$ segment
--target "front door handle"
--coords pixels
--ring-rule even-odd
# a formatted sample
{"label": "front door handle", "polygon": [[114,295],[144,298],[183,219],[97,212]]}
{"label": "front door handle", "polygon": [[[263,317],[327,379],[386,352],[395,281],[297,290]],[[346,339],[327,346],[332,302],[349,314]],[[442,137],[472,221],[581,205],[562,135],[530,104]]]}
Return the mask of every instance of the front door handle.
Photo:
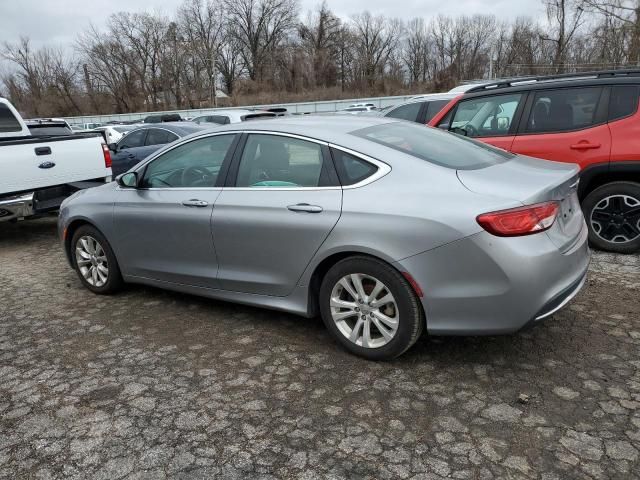
{"label": "front door handle", "polygon": [[46,155],[50,155],[52,152],[50,147],[46,146],[44,147],[36,147],[34,150],[35,154],[38,156]]}
{"label": "front door handle", "polygon": [[295,205],[289,205],[287,208],[291,211],[297,212],[318,213],[322,212],[323,208],[321,206],[306,204],[308,203],[300,203]]}
{"label": "front door handle", "polygon": [[593,149],[597,149],[601,147],[601,143],[590,143],[587,141],[583,141],[576,144],[573,144],[569,147],[574,150],[582,150]]}
{"label": "front door handle", "polygon": [[191,200],[186,200],[181,203],[185,206],[194,207],[205,207],[209,205],[208,202],[202,200],[194,199],[189,199]]}

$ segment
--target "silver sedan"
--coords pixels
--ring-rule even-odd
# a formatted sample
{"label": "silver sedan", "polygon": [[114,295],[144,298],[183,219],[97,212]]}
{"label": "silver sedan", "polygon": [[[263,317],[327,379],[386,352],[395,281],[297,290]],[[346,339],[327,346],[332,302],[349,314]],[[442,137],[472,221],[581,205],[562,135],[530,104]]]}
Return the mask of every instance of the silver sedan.
{"label": "silver sedan", "polygon": [[409,349],[425,329],[432,335],[512,333],[550,316],[573,298],[584,284],[589,258],[586,227],[577,197],[578,170],[575,166],[517,156],[465,138],[412,123],[372,117],[318,116],[256,121],[199,132],[164,147],[112,183],[77,193],[62,204],[58,227],[68,259],[86,288],[101,295],[114,292],[130,281],[218,299],[282,310],[305,316],[321,315],[332,336],[351,352],[370,359],[391,359]]}

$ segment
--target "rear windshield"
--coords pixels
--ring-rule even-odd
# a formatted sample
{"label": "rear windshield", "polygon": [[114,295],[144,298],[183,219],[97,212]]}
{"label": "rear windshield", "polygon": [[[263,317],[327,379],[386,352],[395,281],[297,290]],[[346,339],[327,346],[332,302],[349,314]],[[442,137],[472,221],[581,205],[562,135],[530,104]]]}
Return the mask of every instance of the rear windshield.
{"label": "rear windshield", "polygon": [[50,136],[65,135],[69,135],[73,133],[66,125],[32,125],[28,126],[30,133],[34,136]]}
{"label": "rear windshield", "polygon": [[137,127],[123,127],[119,126],[117,127],[113,127],[114,130],[119,133],[124,133],[132,130]]}
{"label": "rear windshield", "polygon": [[505,162],[515,156],[511,153],[459,135],[436,129],[409,123],[401,122],[378,125],[350,132],[354,135],[394,149],[437,165],[453,169],[468,170],[483,168]]}
{"label": "rear windshield", "polygon": [[0,103],[0,133],[16,132],[20,132],[22,128],[20,124],[11,111],[8,106]]}
{"label": "rear windshield", "polygon": [[245,115],[242,117],[242,121],[247,121],[261,119],[268,118],[272,118],[276,117],[276,113],[252,113],[254,114],[249,114]]}

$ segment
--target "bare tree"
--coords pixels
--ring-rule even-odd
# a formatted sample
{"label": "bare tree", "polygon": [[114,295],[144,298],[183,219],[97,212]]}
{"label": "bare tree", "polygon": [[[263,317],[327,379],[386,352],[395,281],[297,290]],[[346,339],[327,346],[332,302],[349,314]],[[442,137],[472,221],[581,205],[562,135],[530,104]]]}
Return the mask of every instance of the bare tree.
{"label": "bare tree", "polygon": [[404,62],[408,71],[410,82],[413,83],[426,82],[430,63],[429,35],[426,23],[423,18],[414,18],[407,23],[404,44]]}
{"label": "bare tree", "polygon": [[297,0],[225,0],[224,4],[229,20],[231,30],[242,47],[241,53],[249,76],[254,81],[264,81],[265,70],[270,59],[270,55],[274,53],[278,46],[293,30],[297,22],[298,7]]}
{"label": "bare tree", "polygon": [[544,0],[548,18],[550,23],[550,33],[555,36],[544,35],[544,40],[551,42],[555,48],[555,53],[553,59],[553,64],[557,73],[562,73],[565,69],[568,48],[580,26],[584,23],[584,11],[581,0]]}

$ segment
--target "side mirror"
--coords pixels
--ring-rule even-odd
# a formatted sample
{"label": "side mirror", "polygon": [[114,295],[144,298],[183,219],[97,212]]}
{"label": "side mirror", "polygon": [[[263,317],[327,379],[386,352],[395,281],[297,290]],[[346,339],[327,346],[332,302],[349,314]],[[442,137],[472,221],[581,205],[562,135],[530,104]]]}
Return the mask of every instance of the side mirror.
{"label": "side mirror", "polygon": [[117,152],[117,143],[109,143],[108,146],[109,150],[113,151],[114,153]]}
{"label": "side mirror", "polygon": [[450,129],[450,131],[456,134],[463,136],[468,136],[468,133],[466,129],[461,127],[454,127]]}
{"label": "side mirror", "polygon": [[116,181],[120,187],[127,188],[138,188],[138,177],[137,172],[126,172],[116,177]]}

